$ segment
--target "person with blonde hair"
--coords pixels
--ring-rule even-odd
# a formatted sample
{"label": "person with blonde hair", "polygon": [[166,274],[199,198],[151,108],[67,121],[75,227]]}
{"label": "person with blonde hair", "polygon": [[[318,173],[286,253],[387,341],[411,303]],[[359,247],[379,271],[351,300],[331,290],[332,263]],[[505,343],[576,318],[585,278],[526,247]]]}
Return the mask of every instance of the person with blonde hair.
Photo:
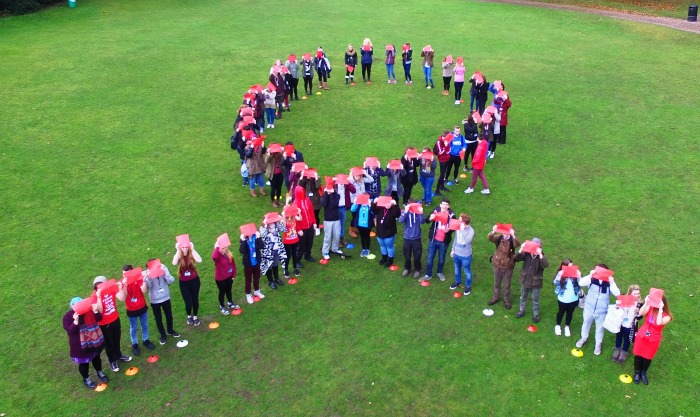
{"label": "person with blonde hair", "polygon": [[201,283],[195,263],[202,263],[202,258],[196,251],[192,242],[182,245],[178,242],[176,245],[176,252],[171,263],[178,268],[178,280],[181,293],[185,304],[185,308],[187,315],[186,323],[189,325],[199,326],[202,322],[198,319],[199,303],[199,294]]}
{"label": "person with blonde hair", "polygon": [[[220,312],[224,315],[230,314],[229,309],[233,309],[239,307],[233,303],[232,296],[232,285],[237,273],[236,263],[230,250],[230,246],[220,246],[219,240],[214,244],[214,249],[211,256],[215,266],[214,278],[218,289],[218,299],[220,306]],[[227,309],[224,303],[225,296],[229,304]]]}
{"label": "person with blonde hair", "polygon": [[361,49],[361,59],[362,73],[363,81],[365,81],[369,84],[371,84],[371,71],[373,56],[373,47],[372,43],[369,38],[364,38],[363,45]]}
{"label": "person with blonde hair", "polygon": [[639,285],[634,284],[629,286],[628,290],[626,294],[634,297],[634,303],[629,306],[622,307],[624,314],[622,322],[620,327],[620,331],[616,334],[616,342],[614,351],[611,360],[620,363],[624,363],[628,355],[628,351],[631,343],[634,337],[634,330],[636,326],[637,318],[640,309],[642,305],[641,300],[641,293]]}

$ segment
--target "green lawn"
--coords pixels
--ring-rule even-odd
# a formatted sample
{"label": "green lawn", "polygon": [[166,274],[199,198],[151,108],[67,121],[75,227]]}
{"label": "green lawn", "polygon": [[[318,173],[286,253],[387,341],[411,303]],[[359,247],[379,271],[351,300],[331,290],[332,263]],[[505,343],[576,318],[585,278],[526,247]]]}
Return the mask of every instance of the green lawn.
{"label": "green lawn", "polygon": [[568,4],[605,10],[622,11],[630,13],[638,13],[670,17],[682,19],[686,19],[688,15],[688,7],[691,2],[682,0],[613,0],[541,0],[548,3]]}
{"label": "green lawn", "polygon": [[[697,303],[699,198],[698,128],[700,53],[697,35],[583,14],[478,2],[359,2],[129,1],[85,1],[75,9],[59,7],[36,14],[0,20],[0,88],[2,226],[0,372],[0,413],[14,415],[82,415],[157,416],[224,415],[307,416],[606,415],[692,416],[698,414]],[[264,80],[274,59],[324,46],[334,66],[330,91],[296,103],[268,136],[271,141],[293,140],[320,174],[342,173],[372,154],[384,161],[400,156],[406,145],[432,145],[438,134],[461,120],[468,111],[437,91],[423,89],[419,63],[413,65],[414,86],[385,84],[383,61],[374,61],[374,85],[343,86],[342,55],[348,41],[358,45],[369,36],[380,51],[385,43],[432,44],[440,61],[445,54],[464,55],[468,71],[481,69],[489,80],[503,79],[511,96],[509,142],[486,167],[493,195],[463,195],[463,183],[450,196],[454,210],[471,214],[476,232],[473,295],[455,300],[449,290],[453,262],[444,267],[449,281],[424,288],[359,256],[325,265],[306,265],[299,283],[273,292],[237,317],[219,315],[209,249],[224,230],[235,235],[240,224],[258,220],[271,208],[266,198],[253,199],[240,184],[238,156],[229,149],[230,127],[244,88]],[[570,355],[581,323],[580,309],[574,319],[572,339],[553,336],[556,299],[548,286],[542,292],[542,319],[535,334],[525,330],[529,322],[498,306],[492,318],[480,314],[491,295],[492,277],[488,260],[493,248],[485,236],[495,222],[512,222],[520,238],[541,237],[552,265],[569,256],[585,270],[602,261],[609,265],[622,289],[633,283],[664,288],[674,316],[649,373],[650,386],[621,384],[618,375],[632,372],[631,360],[622,367],[608,360],[614,337],[606,333],[604,355],[595,357],[589,344],[580,360]],[[188,232],[202,256],[201,328],[186,328],[178,286],[172,287],[176,327],[191,344],[181,351],[171,343],[157,347],[158,364],[146,364],[146,352],[132,363],[141,369],[135,377],[109,373],[112,380],[104,393],[86,391],[69,356],[61,319],[72,296],[88,294],[94,275],[116,276],[124,263],[143,265],[150,257],[171,258],[175,235]],[[128,326],[122,303],[123,351],[128,350]],[[244,303],[242,276],[233,285],[238,303]],[[222,323],[216,331],[205,327],[211,319]]]}

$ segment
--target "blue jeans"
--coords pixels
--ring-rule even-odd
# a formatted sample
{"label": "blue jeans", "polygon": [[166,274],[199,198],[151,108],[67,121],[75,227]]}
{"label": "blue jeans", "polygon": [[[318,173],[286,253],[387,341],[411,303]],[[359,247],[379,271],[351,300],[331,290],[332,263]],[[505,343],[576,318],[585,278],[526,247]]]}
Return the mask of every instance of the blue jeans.
{"label": "blue jeans", "polygon": [[453,258],[454,267],[455,273],[455,283],[461,283],[461,271],[464,270],[465,280],[465,288],[470,288],[472,283],[471,263],[472,259],[472,255],[465,257],[459,256],[455,254]]}
{"label": "blue jeans", "polygon": [[393,78],[395,80],[396,80],[396,76],[394,70],[394,64],[386,64],[387,73],[389,81],[390,80]]}
{"label": "blue jeans", "polygon": [[423,200],[429,205],[432,203],[433,193],[432,187],[434,183],[435,177],[425,177],[421,176],[419,180],[424,190]]}
{"label": "blue jeans", "polygon": [[275,118],[275,108],[266,108],[267,123],[270,124],[274,124]]}
{"label": "blue jeans", "polygon": [[[344,231],[345,227],[346,215],[347,210],[345,206],[341,207],[339,207],[340,225],[340,238],[344,238]],[[345,197],[340,197],[343,198]]]}
{"label": "blue jeans", "polygon": [[138,324],[140,321],[142,333],[142,341],[150,340],[149,339],[148,315],[145,311],[142,315],[135,317],[128,316],[129,321],[130,325],[130,337],[132,345],[138,344],[138,339],[137,334]]}
{"label": "blue jeans", "polygon": [[432,67],[429,67],[423,66],[423,69],[426,86],[430,84],[432,88],[434,85],[432,77]]}
{"label": "blue jeans", "polygon": [[430,242],[428,248],[428,253],[426,275],[432,276],[433,263],[436,252],[438,253],[438,258],[437,273],[442,273],[445,261],[447,245],[443,242],[432,239]]}
{"label": "blue jeans", "polygon": [[250,180],[249,184],[250,190],[254,190],[256,182],[257,182],[260,188],[264,188],[265,183],[264,179],[264,175],[263,173],[260,173],[250,176]]}
{"label": "blue jeans", "polygon": [[395,255],[395,235],[390,237],[384,238],[377,238],[380,246],[381,255],[385,256],[385,255],[393,259]]}
{"label": "blue jeans", "polygon": [[405,75],[406,81],[412,81],[411,74],[410,75],[411,67],[411,63],[403,63],[403,67]]}
{"label": "blue jeans", "polygon": [[477,98],[478,97],[474,94],[471,94],[470,97],[470,110],[471,112],[474,108],[475,104],[478,105]]}

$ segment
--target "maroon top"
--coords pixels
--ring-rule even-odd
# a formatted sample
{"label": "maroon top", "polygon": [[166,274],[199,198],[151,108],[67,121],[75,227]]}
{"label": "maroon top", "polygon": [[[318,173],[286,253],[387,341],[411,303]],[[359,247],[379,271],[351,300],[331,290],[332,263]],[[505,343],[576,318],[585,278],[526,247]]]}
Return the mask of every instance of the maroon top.
{"label": "maroon top", "polygon": [[229,260],[228,256],[223,255],[219,252],[219,248],[214,248],[212,255],[212,259],[215,264],[215,271],[214,276],[216,281],[221,281],[229,279],[235,278],[237,273],[236,267],[235,260],[231,259]]}
{"label": "maroon top", "polygon": [[[98,353],[102,351],[102,345],[91,351],[83,350],[81,346],[79,325],[75,325],[73,319],[74,310],[70,309],[65,314],[63,318],[63,326],[67,333],[68,337],[70,353],[69,353],[71,357],[80,359],[83,358],[90,358],[92,354],[96,352]],[[101,313],[94,313],[95,320],[98,321],[102,319]],[[79,316],[79,323],[84,324],[85,320],[84,315]],[[93,314],[91,311],[85,314]]]}
{"label": "maroon top", "polygon": [[180,281],[189,281],[198,278],[198,273],[194,262],[191,264],[187,264],[183,267],[178,267],[178,277]]}

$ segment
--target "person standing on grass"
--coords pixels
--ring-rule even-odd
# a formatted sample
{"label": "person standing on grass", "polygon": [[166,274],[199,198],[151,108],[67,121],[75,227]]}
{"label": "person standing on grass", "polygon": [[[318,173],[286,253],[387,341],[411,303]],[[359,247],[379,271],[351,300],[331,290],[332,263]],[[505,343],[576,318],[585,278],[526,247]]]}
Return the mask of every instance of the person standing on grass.
{"label": "person standing on grass", "polygon": [[185,304],[185,308],[187,315],[186,323],[189,325],[199,326],[202,322],[198,319],[199,303],[199,294],[201,283],[195,263],[202,263],[202,258],[194,248],[194,244],[190,242],[185,243],[182,245],[178,242],[176,245],[176,252],[171,263],[178,267],[178,277],[180,290]]}
{"label": "person standing on grass", "polygon": [[402,212],[398,207],[396,200],[392,199],[385,202],[386,197],[380,197],[373,200],[372,206],[372,210],[374,214],[376,229],[376,236],[379,244],[382,257],[378,263],[388,268],[393,264],[395,253],[395,239],[397,231],[396,222]]}
{"label": "person standing on grass", "polygon": [[274,128],[276,107],[277,106],[276,101],[276,86],[272,83],[268,83],[266,87],[263,91],[265,111],[267,122],[266,128],[270,129]]}
{"label": "person standing on grass", "polygon": [[[120,369],[118,362],[128,362],[132,361],[132,357],[123,354],[120,348],[121,332],[121,324],[116,302],[116,292],[102,291],[97,288],[100,284],[107,282],[106,276],[98,276],[93,281],[93,294],[96,298],[98,304],[102,306],[101,314],[102,318],[97,320],[104,338],[104,345],[111,370],[118,373]],[[122,282],[116,283],[120,292],[122,288]]]}
{"label": "person standing on grass", "polygon": [[300,238],[303,234],[303,231],[297,229],[299,223],[302,219],[301,215],[301,211],[296,204],[289,205],[289,204],[284,207],[283,213],[285,225],[285,229],[282,240],[287,257],[284,261],[284,279],[290,279],[289,266],[290,259],[292,261],[293,273],[297,278],[300,274],[298,268],[300,261],[299,243]]}
{"label": "person standing on grass", "polygon": [[290,78],[288,78],[289,82],[290,89],[289,96],[295,100],[299,101],[298,92],[298,86],[300,75],[300,65],[295,54],[291,54],[285,62],[285,67],[288,69]]}
{"label": "person standing on grass", "polygon": [[[175,279],[170,273],[167,267],[158,261],[161,273],[156,275],[151,274],[150,266],[146,282],[155,321],[160,334],[159,344],[164,345],[166,342],[166,334],[178,339],[181,335],[174,330],[172,308],[171,303],[170,286],[174,283]],[[165,315],[167,331],[163,324],[162,315]],[[148,262],[149,266],[157,260],[151,258]]]}
{"label": "person standing on grass", "polygon": [[301,174],[301,178],[297,184],[304,188],[312,204],[315,217],[314,225],[321,224],[320,219],[320,211],[322,207],[321,202],[321,197],[319,191],[321,187],[321,183],[315,170],[304,170]]}
{"label": "person standing on grass", "polygon": [[270,192],[271,204],[273,208],[277,208],[283,205],[281,198],[282,188],[284,181],[284,169],[283,165],[284,161],[282,155],[281,148],[270,148],[264,156],[265,174],[270,181],[271,192]]}
{"label": "person standing on grass", "polygon": [[482,194],[490,194],[490,190],[488,184],[484,171],[486,162],[486,158],[488,146],[488,141],[485,140],[483,136],[479,136],[477,140],[478,144],[472,161],[472,178],[470,186],[463,192],[466,194],[474,193],[474,188],[478,179],[480,179],[483,187]]}
{"label": "person standing on grass", "polygon": [[254,138],[247,142],[245,149],[246,165],[248,169],[250,180],[249,184],[251,196],[256,197],[255,187],[257,183],[261,195],[265,196],[266,194],[264,189],[265,183],[264,176],[265,168],[265,164],[263,156],[267,151],[264,145],[262,138]]}
{"label": "person standing on grass", "polygon": [[313,87],[314,63],[312,60],[311,54],[305,53],[302,60],[301,65],[302,76],[304,81],[305,95],[313,95]]}
{"label": "person standing on grass", "polygon": [[616,345],[611,360],[620,363],[624,363],[628,355],[629,348],[634,337],[639,311],[643,304],[641,301],[641,291],[639,285],[634,284],[629,287],[626,294],[633,297],[634,301],[628,306],[621,306],[624,312],[623,320],[621,324],[620,330],[616,335]]}
{"label": "person standing on grass", "polygon": [[319,89],[328,90],[328,78],[330,77],[331,67],[330,62],[326,56],[322,48],[320,46],[316,52],[316,56],[314,59],[314,66],[317,72],[319,81]]}
{"label": "person standing on grass", "polygon": [[442,65],[443,88],[442,95],[446,96],[450,94],[450,91],[449,93],[453,73],[452,68],[453,63],[453,59],[451,55],[447,55],[443,60],[441,65]]}
{"label": "person standing on grass", "polygon": [[422,202],[428,206],[432,204],[433,193],[432,188],[435,178],[435,174],[437,167],[437,161],[429,147],[424,147],[420,159],[420,171],[419,180],[424,190]]}
{"label": "person standing on grass", "polygon": [[430,89],[434,88],[434,84],[432,76],[433,63],[434,57],[434,51],[430,45],[426,45],[421,52],[421,56],[423,59],[423,71],[425,80],[426,88]]}
{"label": "person standing on grass", "polygon": [[[355,192],[350,193],[351,204],[354,206],[358,195],[366,194],[366,183],[372,182],[374,180],[360,167],[355,167],[350,170],[350,184],[355,188]],[[352,215],[351,226],[349,231],[350,237],[357,238],[359,233],[358,226],[358,220],[357,218],[360,212],[351,208]]]}
{"label": "person standing on grass", "polygon": [[463,124],[466,148],[464,156],[464,171],[472,172],[474,168],[469,168],[468,162],[471,156],[472,163],[478,143],[478,127],[476,119],[478,113],[472,111],[467,119],[462,120]]}
{"label": "person standing on grass", "polygon": [[634,365],[635,371],[634,381],[637,385],[640,381],[647,385],[648,379],[646,374],[651,363],[659,348],[664,327],[673,319],[665,297],[662,290],[652,288],[643,305],[639,311],[640,316],[643,316],[643,325],[638,331],[633,350],[635,357]]}
{"label": "person standing on grass", "polygon": [[[260,236],[264,244],[261,255],[262,255],[260,269],[260,274],[266,276],[270,287],[274,290],[285,285],[279,277],[279,264],[284,265],[288,256],[282,242],[282,236],[286,230],[283,218],[277,215],[278,220],[270,219],[266,214],[259,229]],[[275,215],[278,213],[269,213]]]}
{"label": "person standing on grass", "polygon": [[429,230],[429,240],[426,275],[421,278],[421,281],[429,281],[432,277],[432,271],[435,255],[438,254],[437,274],[441,282],[446,279],[443,273],[447,248],[451,242],[452,232],[449,228],[449,221],[456,216],[450,207],[450,202],[447,198],[443,198],[440,204],[425,221],[427,223],[432,223]]}
{"label": "person standing on grass", "polygon": [[411,43],[407,43],[402,46],[402,63],[405,75],[405,85],[412,85],[411,69],[412,61],[412,51],[410,44]]}
{"label": "person standing on grass", "polygon": [[361,58],[362,74],[363,80],[369,84],[371,84],[371,72],[373,56],[373,46],[371,41],[368,37],[363,41],[363,45],[361,49]]}
{"label": "person standing on grass", "polygon": [[477,109],[483,116],[486,106],[488,100],[489,84],[485,77],[482,75],[475,80],[476,99],[477,103]]}
{"label": "person standing on grass", "polygon": [[412,278],[419,278],[422,268],[421,262],[423,249],[422,246],[421,225],[424,221],[423,207],[412,200],[411,200],[398,219],[404,226],[403,253],[405,261],[402,277],[407,277],[410,272],[412,266],[411,262],[411,258],[413,258],[414,273]]}
{"label": "person standing on grass", "polygon": [[402,201],[405,206],[408,203],[411,198],[413,188],[418,182],[418,177],[421,164],[418,153],[414,147],[410,146],[409,145],[401,159],[402,166],[406,174],[402,177],[401,182],[403,186],[403,196]]}
{"label": "person standing on grass", "polygon": [[500,107],[501,111],[500,130],[500,134],[498,144],[506,144],[507,134],[508,116],[508,112],[512,105],[512,104],[508,94]]}
{"label": "person standing on grass", "polygon": [[506,309],[511,309],[511,301],[510,297],[512,276],[515,262],[515,250],[521,243],[512,227],[509,232],[494,225],[493,231],[488,234],[488,240],[495,244],[496,248],[491,260],[493,265],[494,279],[494,284],[493,295],[488,304],[490,306],[495,304],[501,300],[501,288],[504,287],[503,300]]}
{"label": "person standing on grass", "polygon": [[388,80],[388,84],[397,84],[394,68],[396,54],[397,52],[395,46],[392,44],[387,45],[385,62],[387,73]]}
{"label": "person standing on grass", "polygon": [[355,201],[351,207],[351,211],[356,215],[356,224],[361,243],[362,250],[360,256],[363,257],[367,257],[370,253],[370,246],[371,242],[370,235],[371,230],[374,225],[374,215],[371,209],[371,202],[367,193],[359,193],[356,197]]}
{"label": "person standing on grass", "polygon": [[[521,292],[519,310],[515,315],[516,319],[524,316],[528,295],[531,295],[533,306],[533,323],[539,323],[540,302],[540,298],[543,280],[543,275],[544,269],[548,267],[549,263],[540,246],[537,248],[535,253],[524,252],[524,248],[522,246],[514,258],[516,262],[523,262],[520,276]],[[532,242],[541,246],[541,240],[533,237]]]}
{"label": "person standing on grass", "polygon": [[[230,310],[238,307],[233,303],[232,296],[232,285],[237,273],[236,264],[231,252],[229,246],[220,246],[219,240],[214,244],[214,249],[211,256],[215,266],[214,278],[218,289],[218,299],[220,307],[220,312],[224,315],[230,315]],[[228,309],[224,303],[225,296],[228,302]]]}
{"label": "person standing on grass", "polygon": [[[313,242],[317,225],[312,202],[307,195],[305,188],[299,185],[294,190],[294,204],[298,206],[300,211],[300,219],[298,219],[297,227],[299,238],[299,261],[302,257],[310,262],[316,262],[312,255]],[[301,262],[297,261],[294,268],[302,268]]]}
{"label": "person standing on grass", "polygon": [[[262,252],[264,244],[257,232],[247,236],[241,234],[240,239],[239,252],[242,256],[242,262],[244,266],[246,300],[248,304],[254,304],[253,294],[260,298],[265,298],[264,294],[260,291],[259,283],[261,274],[261,268]],[[254,292],[251,294],[251,285]]]}
{"label": "person standing on grass", "polygon": [[292,169],[293,164],[299,162],[304,162],[304,158],[302,152],[296,149],[292,141],[287,141],[284,147],[283,160],[282,162],[283,172],[286,188],[288,193],[292,192],[294,188],[290,180],[290,173]]}
{"label": "person standing on grass", "polygon": [[123,288],[121,292],[117,294],[118,298],[125,302],[130,325],[130,338],[132,346],[132,351],[137,357],[140,353],[137,334],[139,322],[141,326],[141,333],[143,345],[151,350],[155,349],[155,345],[150,340],[148,320],[148,307],[144,296],[147,291],[147,285],[143,276],[143,273],[139,273],[139,279],[131,283],[128,283],[127,275],[133,270],[133,265],[125,265],[123,268],[124,279],[123,280]]}
{"label": "person standing on grass", "polygon": [[455,237],[450,255],[453,259],[455,274],[455,281],[450,287],[451,291],[457,289],[461,284],[461,273],[464,272],[465,281],[464,283],[465,289],[463,295],[468,295],[471,293],[472,279],[471,267],[472,257],[472,242],[474,235],[474,231],[470,224],[471,218],[467,213],[461,213],[459,217],[461,224],[460,229],[455,232]]}
{"label": "person standing on grass", "polygon": [[399,203],[400,199],[403,199],[404,190],[403,187],[403,181],[406,175],[406,171],[403,169],[403,165],[399,160],[395,160],[388,163],[386,172],[387,182],[386,186],[384,190],[384,195],[392,197],[397,204]]}
{"label": "person standing on grass", "polygon": [[456,125],[452,133],[452,139],[450,143],[448,164],[446,170],[445,181],[448,181],[450,176],[451,171],[453,171],[453,180],[455,184],[459,184],[459,169],[461,162],[462,152],[466,152],[466,142],[465,137],[461,134],[461,130],[460,126]]}
{"label": "person standing on grass", "polygon": [[322,250],[322,257],[327,260],[330,259],[329,253],[343,254],[339,249],[340,227],[340,219],[339,206],[340,196],[336,191],[331,182],[327,182],[326,186],[323,191],[323,195],[321,198],[321,205],[324,209],[324,217],[323,228],[324,236]]}
{"label": "person standing on grass", "polygon": [[591,327],[594,321],[596,326],[595,335],[595,342],[594,355],[600,355],[602,351],[602,345],[605,330],[603,326],[607,312],[611,293],[616,297],[620,295],[620,291],[612,275],[612,271],[609,271],[607,265],[601,263],[596,266],[596,270],[590,271],[592,272],[579,280],[579,285],[589,287],[583,312],[583,322],[581,330],[581,339],[576,342],[576,347],[581,348],[587,341]]}
{"label": "person standing on grass", "polygon": [[103,372],[102,363],[100,355],[104,346],[104,336],[97,322],[102,319],[102,315],[100,311],[102,307],[99,298],[95,298],[95,302],[87,312],[79,314],[73,310],[73,307],[83,299],[79,297],[74,297],[70,302],[70,307],[63,317],[63,326],[68,336],[69,348],[69,353],[72,360],[78,364],[78,369],[84,384],[87,388],[93,389],[97,386],[89,375],[89,365],[91,362],[100,380],[105,383],[109,382],[107,375]]}
{"label": "person standing on grass", "polygon": [[464,61],[463,57],[459,57],[456,59],[456,63],[453,69],[454,76],[455,98],[455,105],[461,105],[461,100],[462,90],[464,85],[466,68],[464,66]]}
{"label": "person standing on grass", "polygon": [[444,131],[442,135],[438,139],[433,150],[438,160],[440,168],[440,171],[436,187],[435,196],[442,197],[442,191],[450,191],[445,185],[448,170],[447,169],[450,158],[450,145],[453,138],[451,133],[448,131]]}
{"label": "person standing on grass", "polygon": [[345,236],[345,228],[347,212],[350,211],[352,200],[352,195],[356,192],[356,188],[349,180],[343,176],[343,179],[337,179],[335,182],[335,189],[339,196],[339,207],[338,205],[340,221],[340,232],[339,247],[345,247],[347,243],[344,238]]}
{"label": "person standing on grass", "polygon": [[[558,310],[556,318],[555,334],[558,336],[562,335],[561,326],[562,319],[566,313],[564,332],[566,337],[571,337],[570,327],[574,312],[579,304],[579,300],[580,284],[579,286],[580,273],[577,268],[570,259],[564,259],[561,263],[553,281],[555,287],[554,291],[557,296],[558,304]],[[572,268],[564,268],[570,266]]]}
{"label": "person standing on grass", "polygon": [[501,116],[500,111],[496,110],[493,114],[493,130],[492,139],[489,143],[489,150],[488,159],[495,159],[495,153],[497,145],[500,140],[500,126]]}
{"label": "person standing on grass", "polygon": [[345,63],[346,69],[345,82],[346,86],[349,82],[354,86],[354,75],[355,69],[357,65],[357,53],[352,44],[349,44],[345,52]]}
{"label": "person standing on grass", "polygon": [[368,176],[372,178],[372,182],[367,182],[365,188],[371,199],[373,200],[379,196],[382,188],[381,181],[381,177],[387,175],[385,171],[380,167],[369,166],[365,166],[365,169]]}

